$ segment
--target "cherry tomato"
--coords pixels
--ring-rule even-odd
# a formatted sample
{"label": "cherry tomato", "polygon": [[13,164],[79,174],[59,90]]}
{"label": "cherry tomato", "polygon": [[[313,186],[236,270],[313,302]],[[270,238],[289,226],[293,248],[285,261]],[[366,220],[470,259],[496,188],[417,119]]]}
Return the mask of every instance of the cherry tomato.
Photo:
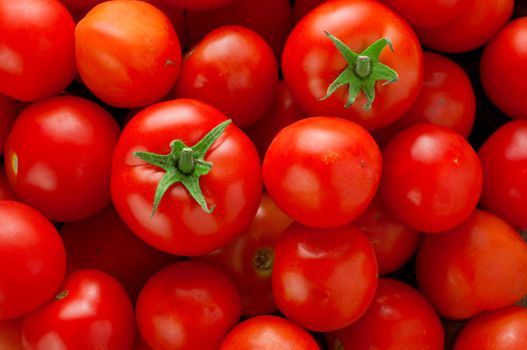
{"label": "cherry tomato", "polygon": [[0,154],[3,153],[5,141],[18,115],[18,113],[16,101],[6,96],[0,94],[0,149]]}
{"label": "cherry tomato", "polygon": [[416,0],[380,0],[399,14],[413,26],[424,27],[436,27],[448,23],[466,11],[472,1],[462,0],[430,0],[426,1]]}
{"label": "cherry tomato", "polygon": [[4,166],[0,164],[0,200],[16,200],[16,196],[10,186],[5,173]]}
{"label": "cherry tomato", "polygon": [[358,229],[350,224],[336,228],[316,229],[293,223],[276,242],[272,281],[273,294],[278,308],[285,316],[308,330],[319,331],[333,331],[348,326],[362,316],[373,299],[377,285],[377,266],[373,249],[366,236]]}
{"label": "cherry tomato", "polygon": [[465,319],[476,315],[483,311],[496,309],[513,304],[527,294],[527,245],[513,228],[497,217],[487,212],[476,210],[464,223],[452,229],[437,235],[425,235],[417,254],[416,273],[419,288],[440,314],[449,319]]}
{"label": "cherry tomato", "polygon": [[216,350],[230,328],[234,326],[239,320],[241,308],[240,296],[233,282],[219,270],[210,265],[193,261],[185,261],[168,266],[153,276],[147,283],[142,290],[137,303],[136,312],[138,326],[142,336],[149,346],[157,350],[181,350],[185,349]]}
{"label": "cherry tomato", "polygon": [[37,102],[25,109],[20,115],[14,125],[6,143],[5,154],[6,173],[10,183],[18,198],[34,207],[53,221],[74,221],[90,216],[104,208],[110,201],[110,171],[112,154],[120,132],[117,124],[110,114],[101,107],[90,101],[76,96],[60,96]]}
{"label": "cherry tomato", "polygon": [[0,262],[0,321],[20,316],[40,306],[53,296],[60,285],[64,276],[66,267],[66,257],[63,244],[55,228],[47,219],[34,209],[24,204],[12,201],[0,200]]}
{"label": "cherry tomato", "polygon": [[431,233],[441,232],[459,225],[472,213],[478,203],[482,186],[482,168],[476,153],[464,138],[450,129],[432,124],[421,124],[409,128],[396,135],[383,150],[383,175],[380,190],[386,208],[404,223],[422,232]]}
{"label": "cherry tomato", "polygon": [[23,350],[22,337],[22,318],[18,318],[12,320],[0,321],[0,350]]}
{"label": "cherry tomato", "polygon": [[333,227],[349,223],[365,210],[375,194],[380,179],[381,167],[381,156],[378,148],[370,134],[356,123],[341,118],[325,117],[311,117],[296,122],[281,130],[270,145],[263,163],[263,175],[265,186],[271,197],[283,211],[297,221],[309,226],[318,227]]}
{"label": "cherry tomato", "polygon": [[111,350],[127,350],[132,348],[135,334],[134,312],[132,304],[124,288],[113,278],[108,274],[95,270],[80,270],[66,276],[60,291],[52,301],[25,316],[23,322],[23,342],[25,350],[69,349],[80,350],[104,349]]}

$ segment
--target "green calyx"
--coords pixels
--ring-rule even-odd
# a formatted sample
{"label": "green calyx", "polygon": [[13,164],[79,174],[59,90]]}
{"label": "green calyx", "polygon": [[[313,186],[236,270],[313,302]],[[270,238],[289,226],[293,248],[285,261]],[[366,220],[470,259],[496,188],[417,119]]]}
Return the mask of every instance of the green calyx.
{"label": "green calyx", "polygon": [[218,125],[193,146],[189,147],[179,139],[173,140],[170,144],[171,151],[167,154],[158,154],[147,152],[135,152],[134,156],[150,164],[163,169],[166,173],[159,182],[155,192],[152,213],[152,218],[155,213],[164,195],[170,187],[176,183],[181,183],[188,191],[205,212],[210,213],[214,210],[214,205],[209,207],[202,193],[199,182],[200,177],[209,173],[212,168],[212,164],[204,159],[206,153],[212,145],[223,133],[226,128],[231,122],[231,120],[227,120]]}
{"label": "green calyx", "polygon": [[356,98],[361,90],[367,96],[367,102],[363,105],[363,109],[367,112],[371,108],[375,98],[375,87],[377,80],[385,81],[383,85],[389,84],[398,80],[398,74],[392,69],[379,61],[379,57],[383,49],[387,46],[393,51],[391,41],[387,38],[382,38],[376,41],[363,51],[358,54],[354,52],[344,43],[326,31],[325,33],[334,44],[346,61],[348,65],[328,87],[326,95],[320,99],[324,100],[328,98],[340,87],[345,85],[349,85],[348,96],[345,106],[347,109],[354,103]]}

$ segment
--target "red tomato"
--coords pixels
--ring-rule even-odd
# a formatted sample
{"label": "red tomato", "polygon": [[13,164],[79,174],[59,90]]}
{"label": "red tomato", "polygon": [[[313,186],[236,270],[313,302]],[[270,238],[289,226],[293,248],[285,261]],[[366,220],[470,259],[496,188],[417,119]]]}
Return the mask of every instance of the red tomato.
{"label": "red tomato", "polygon": [[325,117],[312,117],[295,122],[281,130],[270,145],[263,163],[263,175],[265,186],[269,194],[283,211],[297,221],[309,226],[318,227],[333,227],[349,223],[365,210],[375,194],[379,182],[381,170],[381,156],[378,148],[370,134],[357,124],[341,118]]}
{"label": "red tomato", "polygon": [[279,310],[287,317],[307,329],[315,331],[333,331],[347,326],[354,322],[365,312],[373,298],[377,285],[377,266],[373,249],[367,238],[361,231],[351,224],[336,228],[316,229],[293,223],[276,242],[272,281],[273,294]]}
{"label": "red tomato", "polygon": [[176,97],[193,98],[209,104],[215,107],[231,118],[236,125],[242,127],[248,126],[264,115],[270,108],[278,79],[278,71],[276,62],[271,49],[259,35],[248,29],[238,26],[226,26],[217,29],[206,35],[184,58],[174,92]]}
{"label": "red tomato", "polygon": [[425,1],[419,0],[380,0],[399,14],[413,26],[424,27],[436,27],[447,23],[453,20],[467,10],[472,1],[468,0],[429,0]]}
{"label": "red tomato", "polygon": [[482,207],[503,219],[513,226],[520,229],[527,229],[527,142],[527,121],[519,120],[507,123],[494,132],[485,142],[478,152],[481,161],[483,172],[483,189],[480,202]]}
{"label": "red tomato", "polygon": [[486,312],[472,319],[461,331],[455,343],[454,350],[477,350],[481,349],[504,350],[524,350],[527,343],[527,309],[516,306],[511,306],[499,310]]}
{"label": "red tomato", "polygon": [[18,115],[18,110],[17,106],[16,101],[6,96],[0,94],[0,154],[3,153],[5,143],[8,135]]}
{"label": "red tomato", "polygon": [[444,340],[442,324],[434,309],[422,295],[410,286],[397,280],[381,278],[373,301],[367,311],[358,321],[343,329],[327,334],[328,346],[332,349],[347,349],[360,350],[383,349],[428,350],[443,350]]}
{"label": "red tomato", "polygon": [[181,59],[181,49],[175,30],[167,17],[157,8],[143,1],[114,0],[104,2],[94,7],[77,25],[75,32],[77,64],[81,78],[86,85],[95,95],[108,104],[118,107],[137,107],[149,105],[159,100],[168,93],[175,81],[179,70]]}
{"label": "red tomato", "polygon": [[23,350],[22,337],[22,318],[12,320],[0,321],[0,350]]}
{"label": "red tomato", "polygon": [[219,350],[279,350],[320,350],[319,346],[310,334],[294,323],[280,317],[274,316],[257,316],[249,319],[239,324],[230,331],[220,346]]}
{"label": "red tomato", "polygon": [[312,11],[298,23],[291,33],[287,41],[282,59],[282,67],[285,80],[295,100],[307,115],[330,115],[346,118],[356,122],[370,130],[382,127],[394,121],[407,112],[417,98],[421,86],[422,76],[422,55],[419,43],[411,28],[398,15],[382,4],[368,0],[360,1],[331,1],[323,4]]}
{"label": "red tomato", "polygon": [[[209,149],[193,149],[193,156],[202,159],[191,163],[196,163],[189,172],[173,162],[162,168],[138,158],[136,152],[172,153],[181,143],[177,142],[175,147],[172,141],[180,140],[189,148],[195,146],[208,133],[227,119],[221,112],[201,102],[188,99],[181,99],[156,104],[143,110],[130,121],[123,132],[114,154],[112,174],[112,197],[116,208],[127,225],[142,239],[156,248],[178,255],[200,255],[208,253],[224,245],[245,229],[254,217],[260,201],[262,189],[260,163],[257,152],[249,138],[233,125],[229,125]],[[194,198],[183,184],[172,182],[178,175],[196,192],[196,187],[201,186],[201,203]],[[162,186],[166,191],[163,197],[156,194],[156,189],[164,176]],[[208,174],[203,175],[203,167],[210,166]],[[154,201],[159,205],[154,210]]]}
{"label": "red tomato", "polygon": [[106,273],[94,270],[81,270],[67,275],[57,296],[42,307],[26,315],[23,322],[23,342],[25,350],[69,349],[80,350],[104,349],[111,350],[127,350],[132,348],[135,334],[135,327],[133,306],[125,290],[116,280]]}
{"label": "red tomato", "polygon": [[419,288],[440,314],[449,319],[462,319],[471,317],[483,311],[496,309],[513,304],[527,294],[527,245],[513,228],[500,219],[487,212],[476,210],[464,223],[448,231],[435,235],[428,235],[424,237],[417,255],[416,272]]}
{"label": "red tomato", "polygon": [[432,124],[421,124],[409,128],[396,135],[383,150],[383,175],[380,190],[386,208],[404,223],[422,232],[431,233],[441,232],[459,225],[472,213],[478,203],[482,186],[482,172],[480,163],[476,153],[464,138],[450,129]]}
{"label": "red tomato", "polygon": [[76,74],[74,44],[74,33],[75,23],[65,7],[56,0],[0,0],[0,32],[2,36],[0,47],[0,93],[15,99],[25,101],[33,101],[52,96],[64,89],[73,79]]}
{"label": "red tomato", "polygon": [[69,96],[60,96],[38,102],[25,109],[20,115],[12,129],[6,145],[5,155],[6,172],[10,183],[18,198],[34,207],[53,221],[74,221],[90,216],[104,208],[110,201],[110,171],[112,154],[119,135],[118,125],[108,112],[93,102],[79,97]]}
{"label": "red tomato", "polygon": [[0,200],[16,200],[16,196],[10,186],[7,178],[5,173],[4,166],[0,164]]}
{"label": "red tomato", "polygon": [[[477,48],[483,45],[492,38],[509,19],[512,13],[514,0],[469,0],[467,7],[456,16],[446,23],[431,27],[414,27],[420,40],[423,45],[434,50],[452,53],[457,53],[469,51]],[[428,6],[428,0],[425,5]]]}
{"label": "red tomato", "polygon": [[54,226],[36,210],[24,204],[12,201],[0,200],[0,262],[0,321],[20,316],[40,306],[53,296],[63,279],[66,267],[66,257],[63,244]]}
{"label": "red tomato", "polygon": [[511,22],[502,30],[498,34],[485,48],[481,57],[480,74],[482,83],[486,93],[495,105],[506,114],[513,118],[527,119],[527,90],[524,84],[524,77],[527,76],[527,48],[524,44],[527,33],[527,17],[523,17]]}
{"label": "red tomato", "polygon": [[293,12],[293,18],[295,23],[297,23],[308,13],[313,9],[319,5],[327,1],[328,0],[296,0],[294,1]]}
{"label": "red tomato", "polygon": [[138,326],[142,336],[149,346],[157,350],[189,350],[193,349],[208,350],[216,350],[230,328],[234,326],[239,320],[241,307],[240,296],[233,282],[219,270],[212,266],[199,262],[187,261],[173,264],[160,271],[149,280],[141,292],[137,303],[136,312]]}

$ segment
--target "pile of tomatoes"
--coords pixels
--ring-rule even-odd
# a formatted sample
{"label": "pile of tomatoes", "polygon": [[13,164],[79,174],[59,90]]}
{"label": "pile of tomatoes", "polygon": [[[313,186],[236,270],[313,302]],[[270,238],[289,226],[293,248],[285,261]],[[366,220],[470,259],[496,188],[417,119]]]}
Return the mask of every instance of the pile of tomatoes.
{"label": "pile of tomatoes", "polygon": [[527,348],[527,311],[520,305],[527,292],[527,188],[527,5],[520,0],[264,0],[0,0],[0,201],[0,349],[53,350],[166,350],[370,350],[469,350],[523,350]]}

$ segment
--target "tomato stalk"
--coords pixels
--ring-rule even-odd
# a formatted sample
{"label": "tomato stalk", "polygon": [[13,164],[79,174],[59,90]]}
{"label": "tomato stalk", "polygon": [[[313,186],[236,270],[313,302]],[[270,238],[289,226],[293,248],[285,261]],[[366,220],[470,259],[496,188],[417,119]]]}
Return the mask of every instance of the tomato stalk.
{"label": "tomato stalk", "polygon": [[253,257],[253,267],[258,274],[258,275],[266,277],[271,275],[274,258],[274,250],[269,247],[262,247],[257,249]]}

